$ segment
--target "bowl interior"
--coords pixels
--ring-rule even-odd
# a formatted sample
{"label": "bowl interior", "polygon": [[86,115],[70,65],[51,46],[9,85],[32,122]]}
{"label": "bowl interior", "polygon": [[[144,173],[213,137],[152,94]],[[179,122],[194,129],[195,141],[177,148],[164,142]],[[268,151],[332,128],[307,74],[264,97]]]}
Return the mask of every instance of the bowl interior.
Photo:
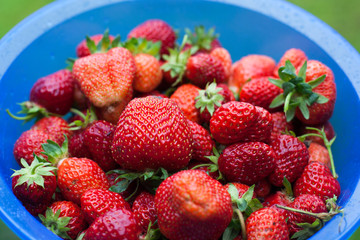
{"label": "bowl interior", "polygon": [[[315,235],[313,239],[322,239],[331,234],[336,239],[348,236],[353,231],[358,219],[357,209],[354,204],[358,201],[359,167],[357,148],[360,130],[357,123],[360,116],[360,109],[359,98],[351,81],[334,60],[317,44],[304,35],[281,22],[252,10],[233,5],[218,2],[196,1],[191,3],[191,7],[187,4],[174,1],[125,1],[104,6],[78,14],[57,24],[38,37],[22,51],[11,64],[0,81],[0,88],[3,92],[0,97],[0,115],[3,125],[0,129],[0,161],[2,166],[0,170],[0,206],[3,220],[22,238],[46,239],[54,236],[41,225],[38,221],[25,211],[21,204],[14,196],[11,191],[11,179],[12,169],[19,169],[12,153],[13,145],[22,132],[30,128],[31,124],[22,124],[18,121],[12,119],[6,114],[5,109],[9,109],[14,113],[20,109],[17,103],[27,100],[32,84],[39,78],[66,67],[65,60],[69,57],[75,57],[75,47],[85,36],[101,33],[108,27],[113,35],[120,34],[123,40],[129,31],[138,24],[150,18],[157,18],[165,20],[175,28],[180,30],[180,37],[184,33],[183,29],[187,27],[191,29],[195,26],[201,24],[207,27],[216,27],[216,32],[220,33],[220,40],[222,44],[231,54],[233,62],[248,54],[263,54],[271,56],[277,61],[287,49],[295,47],[304,50],[310,59],[320,60],[333,70],[337,85],[337,100],[334,114],[331,121],[337,134],[337,138],[333,147],[335,162],[342,190],[339,203],[345,207],[345,219],[342,223],[340,232],[335,231],[342,217],[337,216],[321,231]],[[53,7],[61,11],[61,4],[57,3]],[[12,41],[21,41],[21,39],[12,39]]]}

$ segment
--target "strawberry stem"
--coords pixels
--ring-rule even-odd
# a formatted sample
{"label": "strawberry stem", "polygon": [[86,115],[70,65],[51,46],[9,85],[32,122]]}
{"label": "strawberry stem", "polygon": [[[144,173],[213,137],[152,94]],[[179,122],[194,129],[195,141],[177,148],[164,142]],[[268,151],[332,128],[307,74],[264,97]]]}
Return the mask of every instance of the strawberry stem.
{"label": "strawberry stem", "polygon": [[294,212],[306,215],[317,218],[317,219],[321,220],[321,222],[325,221],[325,222],[329,221],[332,217],[338,214],[338,212],[329,212],[331,213],[326,212],[318,213],[314,213],[302,210],[289,207],[276,204],[275,205],[276,207],[293,212]]}
{"label": "strawberry stem", "polygon": [[241,211],[239,209],[235,208],[234,211],[237,215],[240,222],[241,227],[241,231],[242,239],[245,240],[247,239],[246,230],[245,220],[243,215]]}

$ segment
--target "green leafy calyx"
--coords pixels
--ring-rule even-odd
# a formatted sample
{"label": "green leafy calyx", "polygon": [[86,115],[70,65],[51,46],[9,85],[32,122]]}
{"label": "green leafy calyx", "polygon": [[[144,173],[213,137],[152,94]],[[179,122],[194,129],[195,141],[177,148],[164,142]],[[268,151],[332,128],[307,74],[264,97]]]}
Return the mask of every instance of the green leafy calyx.
{"label": "green leafy calyx", "polygon": [[132,38],[122,43],[123,47],[129,50],[133,55],[138,55],[136,54],[143,53],[148,54],[153,56],[157,59],[159,60],[160,58],[161,41],[154,42],[146,40],[147,39],[141,38]]}
{"label": "green leafy calyx", "polygon": [[111,42],[109,35],[109,31],[110,30],[106,29],[101,40],[100,40],[97,45],[89,36],[86,36],[86,43],[89,50],[91,54],[98,53],[106,53],[109,49],[117,47],[121,47],[122,45],[120,41],[120,35],[117,35]]}
{"label": "green leafy calyx", "polygon": [[207,31],[206,31],[204,26],[196,26],[195,29],[194,34],[189,28],[185,29],[186,34],[189,36],[187,43],[194,47],[196,46],[199,50],[211,50],[211,43],[220,36],[219,35],[215,33],[215,28],[211,28]]}
{"label": "green leafy calyx", "polygon": [[219,92],[223,90],[221,87],[217,87],[217,85],[214,81],[213,83],[207,85],[205,89],[206,90],[199,90],[199,95],[195,98],[196,102],[195,107],[200,110],[201,114],[206,108],[212,117],[215,110],[215,106],[220,107],[221,103],[224,99],[224,98]]}
{"label": "green leafy calyx", "polygon": [[52,163],[52,165],[57,166],[60,160],[64,159],[69,157],[68,146],[68,139],[66,135],[64,133],[64,137],[65,139],[61,147],[59,144],[51,140],[47,140],[47,143],[42,144],[42,149],[43,147],[44,152],[40,152],[43,154],[47,156],[50,163]]}
{"label": "green leafy calyx", "polygon": [[45,216],[40,214],[39,217],[42,222],[43,225],[57,235],[63,239],[71,239],[69,235],[67,233],[70,229],[70,228],[66,226],[68,225],[71,219],[71,217],[59,217],[61,212],[59,208],[56,212],[55,214],[52,209],[48,208],[45,213]]}
{"label": "green leafy calyx", "polygon": [[35,103],[30,101],[26,101],[18,104],[21,106],[21,110],[16,114],[24,114],[24,116],[16,116],[11,113],[8,109],[6,110],[9,115],[13,118],[17,120],[23,120],[25,123],[30,121],[33,119],[37,120],[36,121],[44,117],[55,116],[59,116],[59,115],[48,112],[46,109]]}

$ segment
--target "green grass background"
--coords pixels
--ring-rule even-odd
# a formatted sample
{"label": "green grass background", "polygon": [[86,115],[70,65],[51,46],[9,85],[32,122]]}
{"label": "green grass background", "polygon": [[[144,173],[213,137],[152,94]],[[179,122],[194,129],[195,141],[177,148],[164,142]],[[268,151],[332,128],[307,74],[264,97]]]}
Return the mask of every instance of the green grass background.
{"label": "green grass background", "polygon": [[[341,34],[345,38],[360,52],[360,0],[288,0],[291,2],[303,8],[316,16],[328,24]],[[0,38],[4,36],[8,31],[20,21],[38,9],[53,1],[49,0],[0,0]],[[18,239],[7,227],[4,223],[0,221],[0,239],[14,240]],[[354,240],[360,239],[360,229],[349,239]]]}

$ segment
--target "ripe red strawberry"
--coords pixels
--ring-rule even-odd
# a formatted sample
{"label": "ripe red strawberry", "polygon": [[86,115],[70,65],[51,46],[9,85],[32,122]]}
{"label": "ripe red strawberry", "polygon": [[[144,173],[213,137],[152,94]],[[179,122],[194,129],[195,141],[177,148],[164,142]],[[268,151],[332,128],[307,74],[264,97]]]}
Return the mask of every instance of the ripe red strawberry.
{"label": "ripe red strawberry", "polygon": [[83,213],[86,221],[90,224],[97,218],[102,215],[111,210],[122,209],[131,210],[130,205],[117,193],[104,189],[90,189],[82,194],[81,199],[81,210]]}
{"label": "ripe red strawberry", "polygon": [[156,191],[155,200],[155,205],[158,215],[158,222],[160,230],[165,237],[171,239],[184,240],[217,240],[231,221],[233,211],[230,196],[224,187],[217,181],[213,179],[203,172],[195,170],[185,170],[174,174],[163,181]]}
{"label": "ripe red strawberry", "polygon": [[160,54],[167,54],[169,48],[173,48],[175,45],[176,35],[172,27],[165,22],[161,20],[157,19],[150,19],[152,20],[148,20],[132,29],[128,35],[128,38],[144,38],[146,39],[154,42],[161,41],[161,47]]}
{"label": "ripe red strawberry", "polygon": [[46,210],[50,204],[50,202],[46,203],[41,203],[33,205],[34,204],[23,203],[23,205],[28,212],[32,215],[36,217],[37,216],[40,214],[44,214]]}
{"label": "ripe red strawberry", "polygon": [[234,95],[231,90],[230,90],[226,84],[220,84],[212,83],[207,86],[205,90],[199,90],[199,95],[195,98],[196,102],[195,106],[198,110],[200,113],[200,117],[202,122],[204,122],[209,123],[211,117],[216,109],[223,104],[224,104],[231,101],[235,101],[235,99]]}
{"label": "ripe red strawberry", "polygon": [[152,227],[152,228],[156,228],[158,226],[155,223],[157,219],[157,214],[155,206],[155,202],[154,200],[155,196],[147,192],[143,191],[136,198],[132,206],[132,210],[134,214],[138,224],[143,230],[145,232],[146,232],[151,221]]}
{"label": "ripe red strawberry", "polygon": [[137,225],[135,217],[133,213],[125,209],[117,209],[108,212],[96,219],[90,226],[87,230],[84,237],[85,240],[116,240],[120,239],[133,240],[137,240],[141,232],[141,228]]}
{"label": "ripe red strawberry", "polygon": [[77,235],[87,227],[83,214],[80,209],[77,205],[70,201],[57,201],[52,204],[48,209],[45,215],[39,215],[40,220],[41,220],[43,225],[60,237],[64,239],[76,239]]}
{"label": "ripe red strawberry", "polygon": [[86,147],[91,155],[91,159],[94,161],[106,172],[110,170],[115,169],[119,166],[117,164],[112,157],[111,146],[115,129],[115,126],[112,124],[103,120],[98,120],[93,122],[85,129],[83,133],[84,141]]}
{"label": "ripe red strawberry", "polygon": [[298,49],[292,48],[288,50],[287,50],[281,58],[274,70],[274,76],[279,77],[278,73],[278,69],[283,66],[285,66],[285,62],[288,60],[293,64],[295,68],[301,67],[307,59],[307,57],[305,53],[302,50]]}
{"label": "ripe red strawberry", "polygon": [[309,148],[308,147],[309,155],[309,162],[313,162],[314,161],[322,163],[330,169],[331,169],[331,165],[329,153],[327,149],[322,145],[319,144],[315,142],[311,142]]}
{"label": "ripe red strawberry", "polygon": [[36,81],[31,90],[30,95],[30,101],[31,101],[43,107],[48,111],[52,113],[63,115],[67,113],[70,109],[73,103],[74,87],[74,81],[72,73],[68,70],[64,69],[65,70],[60,70],[47,76],[41,78]]}
{"label": "ripe red strawberry", "polygon": [[92,104],[98,107],[103,107],[123,101],[132,87],[132,83],[135,76],[136,67],[134,59],[130,51],[124,48],[116,47],[111,49],[106,53],[98,53],[85,57],[76,60],[73,66],[73,73],[76,79],[79,83],[82,91]]}
{"label": "ripe red strawberry", "polygon": [[[315,195],[308,194],[304,194],[295,198],[293,202],[288,205],[289,207],[302,210],[305,211],[315,213],[319,213],[326,212],[326,207],[324,201],[317,196]],[[287,223],[289,227],[290,234],[291,236],[296,232],[300,231],[302,228],[297,225],[297,223],[313,223],[316,219],[316,218],[303,214],[290,211],[287,211],[288,218],[288,222]]]}
{"label": "ripe red strawberry", "polygon": [[275,209],[271,208],[263,208],[254,212],[247,218],[246,223],[246,231],[248,240],[268,239],[279,240],[285,240],[289,239],[289,231],[285,220],[285,216],[280,212]]}
{"label": "ripe red strawberry", "polygon": [[269,179],[272,184],[279,187],[283,185],[284,176],[291,183],[295,181],[301,175],[309,160],[309,153],[304,143],[295,137],[288,135],[280,135],[272,141],[271,146],[275,154],[275,164],[276,166],[273,172],[270,174]]}
{"label": "ripe red strawberry", "polygon": [[195,85],[201,88],[205,87],[207,83],[210,83],[216,81],[216,83],[224,83],[226,80],[226,74],[224,66],[221,61],[217,58],[209,54],[205,53],[200,53],[190,57],[187,62],[186,69],[186,77]]}
{"label": "ripe red strawberry", "polygon": [[92,158],[91,153],[87,147],[85,143],[84,131],[80,131],[73,134],[73,135],[69,140],[68,150],[71,157],[83,158],[87,158],[91,159]]}
{"label": "ripe red strawberry", "polygon": [[231,73],[232,62],[231,57],[229,53],[226,49],[221,47],[217,47],[210,52],[210,56],[211,55],[217,58],[223,64],[225,71],[225,77],[227,81],[230,77]]}
{"label": "ripe red strawberry", "polygon": [[235,88],[237,93],[241,89],[244,84],[250,79],[266,76],[271,76],[275,67],[275,61],[271,58],[267,56],[263,55],[249,55],[242,58],[238,61],[233,64],[232,69],[232,76],[229,82],[229,86]]}
{"label": "ripe red strawberry", "polygon": [[[235,186],[239,193],[238,197],[240,198],[248,191],[250,187],[247,185],[241,183],[237,183],[233,182],[235,183],[227,183],[225,186],[225,187],[228,191],[230,184],[231,184]],[[254,193],[252,197],[252,198],[256,198],[257,197],[255,193]]]}
{"label": "ripe red strawberry", "polygon": [[262,108],[253,106],[252,104],[241,102],[232,101],[220,106],[215,112],[210,121],[210,131],[216,141],[222,144],[228,145],[229,144],[245,141],[258,141],[269,142],[272,128],[272,121],[271,114]]}
{"label": "ripe red strawberry", "polygon": [[[335,132],[333,127],[329,121],[327,121],[323,124],[312,126],[313,127],[319,129],[324,129],[324,130],[326,137],[329,141],[333,139],[335,136]],[[322,138],[315,136],[310,136],[306,137],[306,139],[312,142],[318,143],[319,144],[324,145],[324,141]],[[304,125],[300,127],[300,133],[302,134],[315,133],[319,133],[316,131],[305,128],[308,127]]]}
{"label": "ripe red strawberry", "polygon": [[136,71],[135,78],[133,84],[134,90],[141,92],[149,92],[154,90],[160,83],[162,79],[162,72],[160,68],[160,64],[158,60],[153,56],[149,54],[142,53],[134,56],[134,58],[136,66]]}
{"label": "ripe red strawberry", "polygon": [[56,187],[56,177],[54,173],[55,167],[51,167],[49,163],[39,162],[39,158],[36,156],[32,162],[30,167],[23,158],[21,162],[24,167],[19,170],[15,171],[12,175],[12,189],[14,194],[21,202],[25,204],[34,206],[42,204],[50,204],[53,193],[54,194]]}
{"label": "ripe red strawberry", "polygon": [[186,84],[182,85],[171,95],[170,99],[177,103],[177,104],[183,113],[186,118],[197,123],[200,123],[200,118],[198,110],[195,107],[195,99],[199,92],[200,88],[197,87],[191,84]]}
{"label": "ripe red strawberry", "polygon": [[42,130],[49,134],[54,141],[58,143],[60,145],[62,144],[65,138],[64,139],[64,134],[68,137],[72,136],[72,132],[70,129],[67,122],[63,118],[55,116],[50,116],[52,117],[46,117],[41,119],[34,124],[31,128],[32,129],[37,129]]}
{"label": "ripe red strawberry", "polygon": [[325,202],[328,198],[332,198],[334,195],[338,197],[340,194],[340,185],[337,179],[333,177],[329,169],[324,165],[318,162],[312,162],[307,165],[299,179],[296,182],[294,186],[294,194],[296,197],[305,194],[313,194],[319,196]]}
{"label": "ripe red strawberry", "polygon": [[250,185],[254,184],[262,179],[266,177],[274,170],[275,164],[274,159],[275,155],[270,146],[264,143],[258,142],[247,142],[245,143],[239,143],[231,145],[224,149],[218,160],[219,170],[225,177],[228,181],[233,182],[239,182]]}
{"label": "ripe red strawberry", "polygon": [[[284,206],[288,206],[292,201],[290,197],[285,192],[281,191],[278,191],[268,196],[264,199],[263,206],[266,207],[271,207],[275,205],[276,204]],[[276,208],[278,209],[276,210],[283,211],[283,209]]]}
{"label": "ripe red strawberry", "polygon": [[289,122],[286,121],[286,117],[284,112],[274,112],[276,113],[272,113],[273,124],[273,128],[271,134],[271,141],[275,140],[279,134],[280,135],[290,131],[294,131],[294,127],[292,122],[291,121]]}
{"label": "ripe red strawberry", "polygon": [[251,79],[251,81],[244,84],[240,92],[239,96],[239,100],[241,101],[250,103],[256,106],[259,106],[264,108],[269,111],[271,110],[270,107],[269,107],[274,98],[282,92],[282,89],[276,86],[268,81],[268,77],[258,77],[260,78],[255,78]]}
{"label": "ripe red strawberry", "polygon": [[45,143],[49,139],[55,140],[49,134],[42,130],[39,130],[31,129],[22,133],[15,143],[13,151],[15,160],[17,161],[20,166],[22,166],[21,159],[25,159],[28,164],[31,164],[34,158],[33,154],[34,154],[42,156],[45,156],[40,154],[43,150],[41,146],[41,144]]}
{"label": "ripe red strawberry", "polygon": [[[88,46],[86,38],[85,40],[81,41],[76,48],[76,54],[79,58],[89,56],[87,55],[91,55],[91,52]],[[88,37],[93,41],[95,45],[98,45],[103,38],[105,36],[102,34],[99,34]],[[114,37],[110,35],[108,36],[110,44],[114,39]]]}
{"label": "ripe red strawberry", "polygon": [[265,198],[266,197],[270,194],[271,190],[271,185],[267,178],[261,180],[255,184],[254,193],[257,197],[261,198]]}
{"label": "ripe red strawberry", "polygon": [[192,149],[192,144],[191,133],[185,118],[175,102],[165,98],[161,99],[154,97],[148,97],[144,98],[137,98],[131,101],[121,115],[116,129],[114,135],[112,146],[112,152],[114,160],[124,169],[140,171],[147,169],[157,169],[161,167],[167,170],[176,170],[185,167],[191,159]]}
{"label": "ripe red strawberry", "polygon": [[193,147],[192,159],[199,161],[205,162],[209,162],[209,159],[205,157],[213,155],[213,147],[215,147],[215,143],[212,139],[210,133],[204,128],[200,125],[196,123],[189,120],[187,120],[192,136]]}

